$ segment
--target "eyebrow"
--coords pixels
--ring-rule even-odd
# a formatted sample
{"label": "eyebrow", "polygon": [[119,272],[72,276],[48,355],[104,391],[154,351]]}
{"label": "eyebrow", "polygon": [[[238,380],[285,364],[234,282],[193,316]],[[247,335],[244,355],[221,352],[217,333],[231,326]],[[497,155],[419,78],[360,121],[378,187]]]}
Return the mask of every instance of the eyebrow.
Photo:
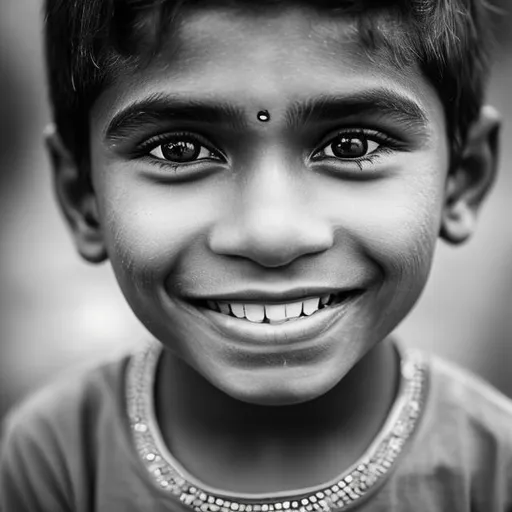
{"label": "eyebrow", "polygon": [[412,128],[422,129],[426,128],[428,121],[427,113],[417,101],[399,92],[385,88],[363,90],[346,96],[325,95],[303,102],[294,102],[287,113],[287,124],[294,127],[300,126],[309,122],[328,121],[334,121],[359,116],[386,117]]}
{"label": "eyebrow", "polygon": [[[285,113],[285,121],[288,126],[296,128],[308,123],[336,121],[346,118],[368,115],[375,117],[388,117],[411,128],[424,129],[428,122],[427,114],[417,101],[403,94],[387,88],[378,88],[342,95],[322,95],[303,101],[294,101]],[[143,126],[157,124],[171,121],[190,121],[211,124],[226,123],[236,130],[247,128],[246,109],[224,101],[213,100],[197,100],[190,98],[176,97],[163,93],[156,93],[146,98],[133,102],[114,115],[105,132],[105,138],[112,141],[123,138]]]}
{"label": "eyebrow", "polygon": [[201,101],[189,98],[175,97],[162,93],[156,93],[146,98],[133,102],[114,115],[105,132],[105,137],[108,141],[122,138],[143,126],[158,124],[172,120],[183,121],[191,121],[214,124],[227,121],[235,129],[240,129],[246,126],[244,120],[245,114],[243,109],[228,103],[215,100]]}

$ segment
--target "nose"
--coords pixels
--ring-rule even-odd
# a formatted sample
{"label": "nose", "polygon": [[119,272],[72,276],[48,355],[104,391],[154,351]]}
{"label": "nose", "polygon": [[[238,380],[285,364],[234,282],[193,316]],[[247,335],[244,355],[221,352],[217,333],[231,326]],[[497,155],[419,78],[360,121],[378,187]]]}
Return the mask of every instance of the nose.
{"label": "nose", "polygon": [[311,184],[308,180],[307,171],[290,169],[280,163],[277,158],[267,157],[244,177],[237,180],[237,188],[228,214],[216,223],[210,234],[209,243],[212,251],[220,255],[243,257],[265,267],[274,268],[288,265],[300,257],[323,252],[332,246],[334,238],[332,228],[327,219],[322,217],[320,200],[314,196]]}

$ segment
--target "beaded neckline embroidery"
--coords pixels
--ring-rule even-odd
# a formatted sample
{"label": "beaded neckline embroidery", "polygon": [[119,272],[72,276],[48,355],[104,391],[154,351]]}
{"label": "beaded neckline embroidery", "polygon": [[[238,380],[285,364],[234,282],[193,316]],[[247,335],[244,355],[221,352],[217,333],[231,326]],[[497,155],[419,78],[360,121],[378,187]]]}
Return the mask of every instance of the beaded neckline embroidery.
{"label": "beaded neckline embroidery", "polygon": [[426,363],[419,354],[400,350],[401,383],[398,395],[383,427],[368,449],[356,463],[336,479],[326,484],[306,489],[297,494],[288,491],[271,495],[240,495],[214,490],[197,481],[183,469],[166,449],[157,426],[153,405],[153,389],[157,363],[162,349],[159,344],[153,343],[145,350],[134,354],[129,363],[126,378],[126,391],[127,409],[132,437],[139,456],[154,483],[161,489],[173,495],[189,508],[197,512],[330,512],[334,509],[345,509],[351,504],[357,502],[383,482],[416,427],[425,401],[427,374]]}

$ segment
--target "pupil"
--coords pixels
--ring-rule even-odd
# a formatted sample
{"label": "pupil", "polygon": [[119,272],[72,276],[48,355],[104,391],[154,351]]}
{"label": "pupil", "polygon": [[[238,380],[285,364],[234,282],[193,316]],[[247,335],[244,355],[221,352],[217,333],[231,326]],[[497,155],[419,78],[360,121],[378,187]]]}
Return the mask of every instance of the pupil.
{"label": "pupil", "polygon": [[182,140],[177,140],[177,141],[165,143],[162,147],[162,153],[165,158],[171,161],[178,162],[189,162],[197,158],[200,152],[200,146],[192,141]]}
{"label": "pupil", "polygon": [[342,158],[354,158],[361,157],[365,155],[368,149],[368,144],[365,138],[359,137],[348,137],[342,136],[337,141],[332,144],[331,148],[335,156]]}

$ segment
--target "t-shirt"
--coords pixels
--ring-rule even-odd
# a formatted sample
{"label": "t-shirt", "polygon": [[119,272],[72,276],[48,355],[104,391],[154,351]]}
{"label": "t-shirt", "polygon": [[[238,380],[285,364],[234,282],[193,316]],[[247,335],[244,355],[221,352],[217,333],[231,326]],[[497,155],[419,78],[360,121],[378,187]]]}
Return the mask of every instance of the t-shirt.
{"label": "t-shirt", "polygon": [[[154,417],[137,417],[142,398],[138,394],[151,389],[158,350],[152,346],[58,381],[39,391],[12,412],[5,423],[0,463],[0,511],[5,512],[150,512],[232,511],[241,512],[307,512],[321,510],[355,510],[363,512],[431,512],[435,511],[512,512],[512,402],[481,379],[433,356],[421,356],[416,367],[416,377],[409,375],[386,423],[388,430],[369,449],[369,454],[338,481],[302,500],[256,505],[242,504],[203,492],[186,482],[191,479],[166,450],[156,430],[156,445],[151,444],[151,431],[158,428]],[[178,473],[165,476],[166,470]]]}

